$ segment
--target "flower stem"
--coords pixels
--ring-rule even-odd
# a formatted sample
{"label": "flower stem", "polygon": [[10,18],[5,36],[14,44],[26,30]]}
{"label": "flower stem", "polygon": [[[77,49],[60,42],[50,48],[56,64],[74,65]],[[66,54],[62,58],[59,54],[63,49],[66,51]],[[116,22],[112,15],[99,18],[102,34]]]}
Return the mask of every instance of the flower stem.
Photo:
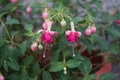
{"label": "flower stem", "polygon": [[74,46],[73,44],[72,46],[72,51],[73,57],[75,57]]}
{"label": "flower stem", "polygon": [[44,50],[43,57],[44,59],[46,55],[45,56],[47,48],[47,44],[45,44],[44,46]]}
{"label": "flower stem", "polygon": [[5,30],[10,40],[11,40],[11,37],[7,28],[5,24],[2,20],[1,18],[0,21],[2,25],[2,26]]}

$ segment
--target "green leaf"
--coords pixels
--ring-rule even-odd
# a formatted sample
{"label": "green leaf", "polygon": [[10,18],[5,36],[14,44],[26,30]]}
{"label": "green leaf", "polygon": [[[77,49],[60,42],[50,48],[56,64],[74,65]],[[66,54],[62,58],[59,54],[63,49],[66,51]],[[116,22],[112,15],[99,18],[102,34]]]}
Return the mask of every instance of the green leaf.
{"label": "green leaf", "polygon": [[99,47],[100,48],[102,49],[100,50],[107,51],[109,47],[109,46],[108,42],[104,39],[102,38],[98,35],[94,34],[93,36],[92,34],[92,37],[95,42]]}
{"label": "green leaf", "polygon": [[92,75],[87,75],[82,79],[85,80],[95,80],[96,79],[96,75],[94,74],[90,74]]}
{"label": "green leaf", "polygon": [[13,18],[8,20],[7,19],[6,24],[20,24],[20,23],[17,19]]}
{"label": "green leaf", "polygon": [[92,68],[92,64],[88,58],[86,57],[84,57],[85,60],[80,64],[79,69],[84,75],[87,75],[91,72]]}
{"label": "green leaf", "polygon": [[48,71],[44,71],[42,75],[42,80],[52,80],[52,76],[51,75]]}
{"label": "green leaf", "polygon": [[64,63],[62,62],[57,62],[53,63],[53,64],[50,69],[51,72],[57,72],[62,70],[64,66]]}
{"label": "green leaf", "polygon": [[32,32],[33,28],[33,25],[31,24],[25,24],[25,25],[24,29],[29,32]]}
{"label": "green leaf", "polygon": [[25,42],[21,43],[20,48],[22,56],[23,55],[24,55],[28,47],[28,42],[27,41],[23,41]]}
{"label": "green leaf", "polygon": [[76,17],[74,17],[73,20],[75,22],[80,22],[84,20],[85,19],[79,16]]}
{"label": "green leaf", "polygon": [[82,61],[76,59],[72,59],[68,61],[67,62],[67,67],[72,68],[78,67],[82,62]]}
{"label": "green leaf", "polygon": [[104,73],[106,74],[102,74],[99,79],[100,80],[110,80],[114,79],[116,75],[111,73]]}
{"label": "green leaf", "polygon": [[24,64],[27,65],[31,64],[33,60],[33,56],[29,56],[23,60]]}
{"label": "green leaf", "polygon": [[1,17],[5,15],[9,12],[2,12],[4,13],[0,13],[0,18],[3,18]]}
{"label": "green leaf", "polygon": [[120,38],[120,33],[119,29],[111,27],[106,29],[107,31],[115,36]]}
{"label": "green leaf", "polygon": [[4,62],[3,67],[5,70],[6,71],[8,71],[8,65],[9,64],[5,63]]}
{"label": "green leaf", "polygon": [[4,45],[4,41],[0,36],[0,48]]}
{"label": "green leaf", "polygon": [[8,65],[11,69],[19,71],[19,66],[13,61],[8,61],[7,63]]}
{"label": "green leaf", "polygon": [[22,70],[20,76],[20,80],[30,80],[27,78],[29,78],[28,74],[26,70]]}
{"label": "green leaf", "polygon": [[37,61],[33,66],[32,70],[32,74],[33,78],[34,78],[39,75],[40,69],[39,63]]}
{"label": "green leaf", "polygon": [[51,60],[52,64],[53,63],[58,61],[59,57],[60,56],[58,52],[60,52],[58,50],[52,55]]}
{"label": "green leaf", "polygon": [[94,46],[91,40],[87,38],[83,37],[80,39],[82,43],[86,46],[88,47],[86,48],[93,49],[94,49]]}

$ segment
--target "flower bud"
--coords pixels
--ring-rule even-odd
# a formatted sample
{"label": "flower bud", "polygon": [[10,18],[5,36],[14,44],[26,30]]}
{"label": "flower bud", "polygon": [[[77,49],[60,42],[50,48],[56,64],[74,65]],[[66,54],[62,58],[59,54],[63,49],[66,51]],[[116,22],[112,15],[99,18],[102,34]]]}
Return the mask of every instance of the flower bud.
{"label": "flower bud", "polygon": [[94,26],[90,28],[92,33],[95,33],[96,31],[96,27]]}
{"label": "flower bud", "polygon": [[41,17],[43,18],[41,19],[46,19],[49,15],[50,14],[46,11],[43,12]]}
{"label": "flower bud", "polygon": [[26,9],[26,11],[29,15],[32,11],[32,10],[30,6],[29,5]]}
{"label": "flower bud", "polygon": [[19,1],[17,0],[11,0],[12,3],[17,3]]}
{"label": "flower bud", "polygon": [[38,47],[40,50],[43,49],[43,47],[40,43]]}
{"label": "flower bud", "polygon": [[66,66],[65,68],[64,66],[63,70],[67,70]]}
{"label": "flower bud", "polygon": [[85,31],[85,35],[88,36],[90,36],[92,33],[91,29],[89,28],[88,27]]}
{"label": "flower bud", "polygon": [[68,71],[64,70],[64,74],[67,74],[67,72]]}
{"label": "flower bud", "polygon": [[31,45],[31,49],[32,51],[36,51],[38,46],[38,44],[36,42]]}
{"label": "flower bud", "polygon": [[63,18],[60,23],[60,24],[62,27],[66,26],[66,22]]}

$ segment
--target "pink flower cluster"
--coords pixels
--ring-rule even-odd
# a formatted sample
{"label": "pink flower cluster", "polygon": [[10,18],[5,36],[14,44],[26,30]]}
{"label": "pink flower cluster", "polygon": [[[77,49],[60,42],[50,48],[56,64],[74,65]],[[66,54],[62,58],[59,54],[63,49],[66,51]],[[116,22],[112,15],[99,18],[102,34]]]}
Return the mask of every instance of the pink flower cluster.
{"label": "pink flower cluster", "polygon": [[88,36],[89,36],[94,33],[96,32],[96,28],[93,24],[93,26],[89,26],[85,31],[85,35]]}

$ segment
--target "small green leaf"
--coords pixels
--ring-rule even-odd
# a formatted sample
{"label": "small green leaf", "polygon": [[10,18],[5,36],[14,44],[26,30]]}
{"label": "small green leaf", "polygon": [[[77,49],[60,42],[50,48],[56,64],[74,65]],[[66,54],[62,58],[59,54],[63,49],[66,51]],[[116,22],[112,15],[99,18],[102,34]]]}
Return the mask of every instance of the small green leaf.
{"label": "small green leaf", "polygon": [[33,60],[33,56],[28,56],[28,57],[23,60],[25,61],[23,61],[25,65],[27,65],[31,64]]}
{"label": "small green leaf", "polygon": [[20,23],[17,19],[13,18],[8,20],[7,19],[6,24],[20,24]]}
{"label": "small green leaf", "polygon": [[28,45],[27,41],[24,41],[20,46],[21,54],[24,55],[28,47]]}
{"label": "small green leaf", "polygon": [[53,63],[53,64],[50,69],[51,72],[57,72],[62,70],[64,66],[64,63],[62,62],[57,62]]}
{"label": "small green leaf", "polygon": [[29,32],[32,32],[33,28],[33,25],[31,24],[25,24],[25,25],[24,29]]}
{"label": "small green leaf", "polygon": [[106,51],[107,49],[108,51],[109,46],[108,42],[104,39],[99,36],[100,35],[95,34],[93,35],[92,36],[92,37],[95,42],[101,49],[102,50]]}
{"label": "small green leaf", "polygon": [[102,74],[99,79],[100,80],[110,80],[114,79],[116,75],[111,73],[104,73],[106,74]]}
{"label": "small green leaf", "polygon": [[91,71],[92,69],[92,65],[90,61],[87,57],[84,57],[85,60],[80,64],[79,69],[84,75],[88,75]]}
{"label": "small green leaf", "polygon": [[4,12],[0,14],[0,18],[8,13],[9,12]]}
{"label": "small green leaf", "polygon": [[4,45],[4,41],[0,36],[0,48]]}
{"label": "small green leaf", "polygon": [[7,63],[10,68],[15,70],[19,71],[19,67],[16,63],[15,65],[15,62],[11,61],[7,61],[9,62]]}
{"label": "small green leaf", "polygon": [[4,62],[3,67],[5,70],[6,71],[8,71],[8,65],[9,64],[5,63]]}
{"label": "small green leaf", "polygon": [[73,20],[75,22],[80,22],[84,20],[84,18],[77,16],[78,17],[74,17]]}
{"label": "small green leaf", "polygon": [[48,71],[44,71],[42,75],[42,80],[52,80],[52,76],[51,75]]}
{"label": "small green leaf", "polygon": [[82,61],[76,59],[72,59],[68,61],[67,62],[67,67],[72,68],[78,67],[82,62]]}
{"label": "small green leaf", "polygon": [[40,69],[39,63],[37,61],[33,66],[32,70],[32,74],[33,78],[39,75]]}

